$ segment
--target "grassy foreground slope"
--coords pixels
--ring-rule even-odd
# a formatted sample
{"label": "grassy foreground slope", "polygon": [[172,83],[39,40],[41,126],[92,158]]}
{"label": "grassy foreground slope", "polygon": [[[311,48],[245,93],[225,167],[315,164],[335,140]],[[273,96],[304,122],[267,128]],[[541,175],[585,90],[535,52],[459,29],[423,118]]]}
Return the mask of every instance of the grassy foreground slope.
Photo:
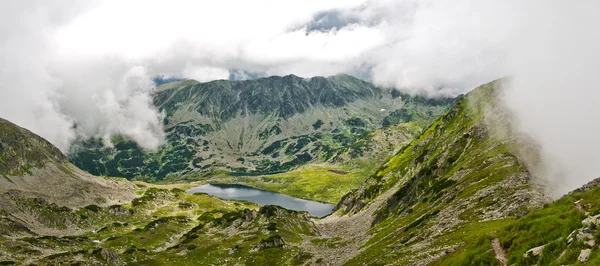
{"label": "grassy foreground slope", "polygon": [[[489,243],[497,241],[506,254],[506,261],[508,265],[583,265],[600,265],[600,252],[598,252],[598,243],[600,243],[600,231],[598,231],[600,208],[600,180],[596,180],[582,188],[568,194],[556,201],[545,205],[542,209],[534,211],[518,219],[506,221],[503,227],[497,230],[487,232],[461,251],[454,254],[445,261],[437,262],[443,265],[487,265],[500,264],[493,256],[494,252]],[[532,252],[539,249],[539,253]],[[590,256],[581,256],[582,253]]]}

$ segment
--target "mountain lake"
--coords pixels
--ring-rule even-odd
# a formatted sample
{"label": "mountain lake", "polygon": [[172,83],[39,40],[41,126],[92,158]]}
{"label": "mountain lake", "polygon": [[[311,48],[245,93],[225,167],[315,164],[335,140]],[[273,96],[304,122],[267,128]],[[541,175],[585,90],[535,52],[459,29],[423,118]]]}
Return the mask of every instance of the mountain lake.
{"label": "mountain lake", "polygon": [[262,206],[267,205],[276,205],[287,209],[299,211],[308,211],[312,216],[323,217],[329,214],[333,211],[334,205],[330,204],[307,200],[292,197],[274,192],[254,188],[242,185],[232,184],[207,184],[189,189],[185,192],[192,194],[197,193],[204,193],[224,199],[233,200],[243,200],[255,203]]}

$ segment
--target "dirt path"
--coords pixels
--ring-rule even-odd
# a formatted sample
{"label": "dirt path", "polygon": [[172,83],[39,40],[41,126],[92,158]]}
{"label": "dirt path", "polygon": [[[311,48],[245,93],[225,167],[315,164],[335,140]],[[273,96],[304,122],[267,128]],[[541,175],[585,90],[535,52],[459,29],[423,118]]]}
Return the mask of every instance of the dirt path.
{"label": "dirt path", "polygon": [[313,265],[319,261],[323,265],[341,265],[352,258],[359,254],[363,245],[367,242],[370,237],[368,232],[371,228],[374,213],[382,203],[383,203],[400,187],[397,185],[385,192],[376,199],[365,209],[357,214],[351,216],[343,215],[332,215],[322,219],[314,221],[320,234],[320,238],[331,239],[341,239],[337,245],[327,246],[329,245],[315,245],[311,242],[311,238],[304,239],[301,248],[314,256],[308,264]]}
{"label": "dirt path", "polygon": [[500,243],[500,239],[496,238],[491,241],[491,244],[495,253],[495,257],[499,262],[501,266],[506,266],[507,261],[506,256],[507,258],[507,254],[506,252],[503,248]]}

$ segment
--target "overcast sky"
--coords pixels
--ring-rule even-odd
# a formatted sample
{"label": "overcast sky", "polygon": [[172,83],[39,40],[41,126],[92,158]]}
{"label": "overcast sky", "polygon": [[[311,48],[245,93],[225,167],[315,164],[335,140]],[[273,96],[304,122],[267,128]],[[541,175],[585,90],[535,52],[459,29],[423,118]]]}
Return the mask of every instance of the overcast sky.
{"label": "overcast sky", "polygon": [[151,78],[157,76],[192,78],[201,81],[220,79],[292,74],[307,77],[348,73],[384,86],[433,97],[463,93],[478,85],[510,74],[516,80],[505,101],[514,112],[519,128],[536,138],[550,157],[564,165],[551,172],[576,173],[577,178],[563,175],[555,179],[565,190],[600,175],[598,130],[600,126],[598,100],[599,20],[594,12],[600,10],[598,1],[518,0],[439,0],[339,0],[265,1],[261,0],[183,1],[86,1],[0,0],[0,115],[43,136],[65,151],[76,137],[100,136],[107,139],[116,134],[129,136],[145,148],[154,149],[164,141],[160,114],[152,105],[149,93],[154,87]]}

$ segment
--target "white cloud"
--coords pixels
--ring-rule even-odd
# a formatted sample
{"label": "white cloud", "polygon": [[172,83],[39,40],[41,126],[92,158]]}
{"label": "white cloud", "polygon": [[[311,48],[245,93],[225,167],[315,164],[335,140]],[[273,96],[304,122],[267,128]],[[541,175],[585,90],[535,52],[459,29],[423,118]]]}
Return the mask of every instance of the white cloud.
{"label": "white cloud", "polygon": [[149,93],[152,89],[153,84],[143,67],[127,61],[120,57],[97,56],[74,54],[61,50],[60,45],[55,42],[56,31],[71,21],[73,17],[90,8],[90,3],[80,1],[64,2],[58,6],[35,1],[0,2],[0,47],[0,115],[43,136],[64,151],[68,150],[71,142],[77,137],[96,136],[108,138],[115,134],[125,135],[135,140],[143,147],[152,149],[162,142],[164,137],[161,127],[160,115],[152,105]]}
{"label": "white cloud", "polygon": [[229,70],[221,68],[208,66],[192,66],[188,65],[183,69],[182,74],[183,77],[194,79],[201,82],[205,82],[214,80],[227,79],[229,78]]}
{"label": "white cloud", "polygon": [[579,1],[575,2],[551,1],[543,5],[527,5],[527,9],[536,9],[535,13],[527,14],[530,18],[527,24],[522,25],[516,40],[512,42],[510,68],[515,74],[513,83],[506,95],[506,103],[516,114],[519,128],[529,134],[541,145],[544,174],[555,189],[556,196],[563,194],[595,178],[600,177],[600,119],[600,77],[597,73],[600,69],[600,32],[594,29],[600,22],[596,11],[600,9],[600,1]]}

